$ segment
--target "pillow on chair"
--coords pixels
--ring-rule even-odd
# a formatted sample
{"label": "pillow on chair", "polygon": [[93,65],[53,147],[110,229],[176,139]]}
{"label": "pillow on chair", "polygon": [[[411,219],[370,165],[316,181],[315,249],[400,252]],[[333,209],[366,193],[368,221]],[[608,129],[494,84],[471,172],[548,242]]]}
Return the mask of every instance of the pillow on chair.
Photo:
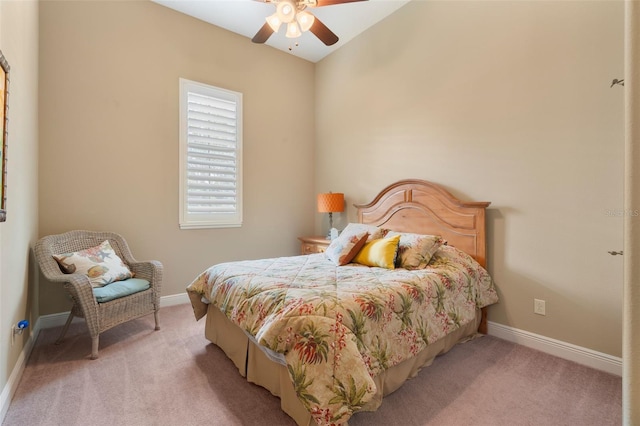
{"label": "pillow on chair", "polygon": [[124,280],[132,278],[133,274],[129,268],[115,252],[111,246],[108,240],[106,240],[98,246],[77,252],[52,255],[58,263],[62,271],[68,274],[77,273],[87,275],[92,287],[101,287],[112,282]]}

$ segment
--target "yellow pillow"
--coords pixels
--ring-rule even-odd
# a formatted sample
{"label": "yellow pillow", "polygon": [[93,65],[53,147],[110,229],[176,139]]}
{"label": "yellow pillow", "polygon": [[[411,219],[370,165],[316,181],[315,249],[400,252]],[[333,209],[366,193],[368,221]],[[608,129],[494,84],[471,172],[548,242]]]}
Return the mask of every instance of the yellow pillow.
{"label": "yellow pillow", "polygon": [[380,267],[390,269],[394,269],[397,252],[400,239],[400,234],[392,237],[373,240],[366,243],[353,260],[354,263],[363,264],[361,265]]}

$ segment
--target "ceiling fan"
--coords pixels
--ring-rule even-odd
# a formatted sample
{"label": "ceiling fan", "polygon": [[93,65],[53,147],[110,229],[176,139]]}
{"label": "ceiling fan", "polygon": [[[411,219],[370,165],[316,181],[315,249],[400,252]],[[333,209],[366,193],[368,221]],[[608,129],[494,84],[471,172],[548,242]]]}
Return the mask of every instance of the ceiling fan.
{"label": "ceiling fan", "polygon": [[265,43],[273,33],[278,31],[282,24],[287,24],[286,37],[291,38],[299,37],[304,31],[310,31],[327,46],[331,46],[339,40],[338,36],[334,33],[316,17],[305,9],[308,7],[313,8],[367,0],[255,0],[267,3],[272,3],[276,5],[276,12],[266,18],[266,22],[255,35],[251,41],[255,43]]}

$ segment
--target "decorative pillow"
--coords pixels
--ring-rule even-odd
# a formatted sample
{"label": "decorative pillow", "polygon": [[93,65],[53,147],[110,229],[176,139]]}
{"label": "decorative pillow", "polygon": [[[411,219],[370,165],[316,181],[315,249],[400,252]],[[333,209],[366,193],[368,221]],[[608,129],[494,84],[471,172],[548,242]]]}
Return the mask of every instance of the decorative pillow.
{"label": "decorative pillow", "polygon": [[349,230],[345,229],[336,239],[332,240],[325,253],[329,259],[339,266],[345,265],[351,262],[353,258],[360,250],[367,240],[368,232],[364,230]]}
{"label": "decorative pillow", "polygon": [[133,275],[128,267],[117,255],[111,246],[108,240],[106,240],[98,246],[77,252],[54,255],[53,256],[60,266],[64,273],[70,274],[75,273],[83,274],[88,276],[92,287],[101,287],[112,282],[130,279]]}
{"label": "decorative pillow", "polygon": [[342,232],[359,232],[366,231],[369,235],[368,240],[366,241],[371,241],[376,239],[380,239],[386,236],[388,229],[381,228],[374,225],[365,224],[357,223],[348,223]]}
{"label": "decorative pillow", "polygon": [[432,257],[445,241],[439,236],[408,233],[401,233],[390,231],[388,234],[389,236],[396,235],[400,236],[398,254],[395,266],[407,269],[425,269]]}
{"label": "decorative pillow", "polygon": [[361,250],[357,254],[353,260],[353,262],[368,266],[375,266],[390,269],[394,269],[400,239],[400,235],[393,236],[381,239],[377,239],[366,243]]}

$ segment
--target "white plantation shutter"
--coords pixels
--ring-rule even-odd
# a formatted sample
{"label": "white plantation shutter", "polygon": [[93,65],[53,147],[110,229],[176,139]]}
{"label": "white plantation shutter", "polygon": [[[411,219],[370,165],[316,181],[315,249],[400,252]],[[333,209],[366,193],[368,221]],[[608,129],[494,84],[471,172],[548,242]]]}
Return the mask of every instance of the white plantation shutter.
{"label": "white plantation shutter", "polygon": [[180,163],[181,170],[180,201],[180,229],[197,228],[228,227],[241,226],[242,222],[241,150],[242,142],[242,94],[183,79],[180,79]]}

